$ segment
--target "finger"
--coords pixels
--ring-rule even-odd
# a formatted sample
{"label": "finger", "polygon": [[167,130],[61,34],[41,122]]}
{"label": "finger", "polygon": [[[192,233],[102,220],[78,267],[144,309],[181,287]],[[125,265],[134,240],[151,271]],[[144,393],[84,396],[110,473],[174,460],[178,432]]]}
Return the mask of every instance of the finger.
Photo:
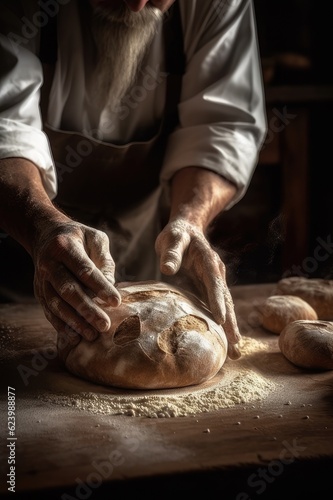
{"label": "finger", "polygon": [[96,266],[102,273],[107,280],[113,285],[115,284],[115,263],[111,255],[110,250],[110,244],[108,236],[103,231],[98,231],[96,237],[96,231],[92,232],[94,233],[88,232],[87,235],[87,245],[89,252],[89,256]]}
{"label": "finger", "polygon": [[182,261],[184,253],[188,247],[190,243],[190,237],[187,232],[183,233],[170,230],[170,232],[166,233],[164,237],[161,238],[159,247],[160,255],[160,268],[162,273],[167,275],[171,275],[175,274],[179,271]]}
{"label": "finger", "polygon": [[241,340],[241,335],[239,331],[236,315],[235,313],[233,300],[229,289],[226,287],[225,295],[226,313],[226,320],[223,326],[229,343],[234,345],[238,344]]}
{"label": "finger", "polygon": [[240,358],[241,357],[241,353],[237,345],[228,343],[228,357],[233,360],[236,360]]}
{"label": "finger", "polygon": [[207,274],[208,278],[204,278],[204,283],[206,288],[206,292],[208,304],[212,314],[215,320],[218,324],[224,325],[226,318],[225,291],[226,286],[224,282],[220,276],[217,276],[208,272]]}
{"label": "finger", "polygon": [[[224,282],[219,291],[212,297],[209,296],[209,300],[214,304],[210,308],[214,318],[218,323],[222,325],[228,341],[228,356],[232,359],[238,359],[241,355],[237,345],[240,342],[241,338],[235,313],[232,298],[227,286]],[[215,301],[223,301],[223,307],[219,306]],[[221,298],[221,290],[223,290],[223,298]],[[224,320],[219,322],[219,317]],[[218,315],[222,313],[222,317]]]}
{"label": "finger", "polygon": [[[241,336],[238,327],[232,296],[226,282],[226,273],[225,266],[216,252],[210,249],[210,254],[205,254],[211,256],[206,259],[206,265],[203,270],[203,281],[205,286],[208,299],[208,305],[216,322],[222,325],[226,334],[229,343],[236,344],[241,340]],[[204,255],[203,250],[205,249],[199,249],[203,256]]]}
{"label": "finger", "polygon": [[[57,331],[63,331],[66,327],[76,335],[89,341],[94,341],[97,337],[97,332],[86,326],[79,318],[75,318],[70,312],[66,305],[60,309],[60,308],[54,297],[48,304],[45,314],[49,321]],[[69,317],[64,319],[61,318],[66,311]]]}
{"label": "finger", "polygon": [[[48,307],[44,299],[43,298],[40,302],[43,308],[46,319],[47,319],[56,331],[58,335],[61,335],[61,347],[64,348],[68,347],[72,347],[78,344],[82,338],[80,334],[79,334],[71,328],[63,321],[52,313]],[[58,339],[58,346],[59,344],[59,337]]]}
{"label": "finger", "polygon": [[50,279],[50,282],[46,282],[44,286],[44,298],[48,307],[52,313],[61,319],[73,329],[89,340],[93,340],[96,336],[98,332],[105,332],[109,330],[111,323],[110,319],[106,312],[93,301],[83,290],[66,269],[61,267]]}
{"label": "finger", "polygon": [[212,249],[207,240],[198,239],[191,243],[191,247],[189,253],[191,257],[187,265],[195,271],[195,275],[198,287],[202,290],[202,294],[205,298],[208,306],[214,318],[217,323],[223,325],[226,320],[226,314],[225,293],[226,289],[225,276],[225,270],[224,265],[216,252]]}
{"label": "finger", "polygon": [[118,291],[110,281],[105,277],[101,271],[88,256],[81,242],[74,242],[73,247],[70,253],[64,253],[62,256],[62,262],[73,275],[95,295],[104,302],[114,306],[120,305],[121,299]]}
{"label": "finger", "polygon": [[78,333],[73,330],[64,322],[58,318],[54,317],[53,320],[53,326],[58,334],[58,338],[57,345],[61,350],[70,349],[75,346],[81,341],[82,337]]}
{"label": "finger", "polygon": [[63,322],[59,319],[57,317],[54,326],[58,334],[57,337],[57,347],[60,358],[65,362],[66,362],[67,357],[71,350],[80,343],[82,337],[75,332]]}

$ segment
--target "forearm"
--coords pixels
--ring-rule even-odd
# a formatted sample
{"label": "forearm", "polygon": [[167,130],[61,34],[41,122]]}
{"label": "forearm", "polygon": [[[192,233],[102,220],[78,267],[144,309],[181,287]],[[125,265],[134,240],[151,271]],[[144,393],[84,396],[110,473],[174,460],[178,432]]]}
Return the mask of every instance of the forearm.
{"label": "forearm", "polygon": [[217,174],[206,169],[195,167],[189,167],[181,170],[174,175],[171,184],[171,201],[170,222],[178,218],[182,218],[191,223],[205,232],[207,228],[212,221],[229,203],[235,195],[237,191],[236,186]]}
{"label": "forearm", "polygon": [[9,234],[23,246],[30,254],[32,253],[33,243],[44,222],[50,219],[61,221],[68,221],[68,217],[61,213],[52,203],[44,189],[38,168],[31,162],[22,158],[9,158],[0,160],[0,227]]}

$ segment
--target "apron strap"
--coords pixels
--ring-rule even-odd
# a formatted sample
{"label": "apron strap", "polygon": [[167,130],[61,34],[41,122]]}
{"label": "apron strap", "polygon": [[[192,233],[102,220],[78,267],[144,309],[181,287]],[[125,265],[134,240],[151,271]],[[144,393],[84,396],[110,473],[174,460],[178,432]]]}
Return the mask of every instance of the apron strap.
{"label": "apron strap", "polygon": [[178,113],[178,105],[181,94],[181,90],[182,78],[185,71],[186,60],[184,51],[182,23],[180,14],[179,1],[176,0],[167,13],[163,28],[166,72],[169,74],[168,78],[166,94],[166,101],[164,111],[166,118],[166,133],[170,133],[176,126],[179,122]]}
{"label": "apron strap", "polygon": [[176,0],[167,13],[164,23],[164,37],[165,49],[166,71],[172,74],[183,74],[185,70],[185,57],[183,39],[183,33],[181,16],[180,14],[179,1]]}
{"label": "apron strap", "polygon": [[[57,37],[57,13],[53,16],[49,16],[48,22],[41,28],[40,33],[40,38],[39,59],[41,60],[42,64],[51,65],[55,64],[57,60],[57,52],[58,48]],[[50,0],[40,0],[39,4],[41,7]]]}

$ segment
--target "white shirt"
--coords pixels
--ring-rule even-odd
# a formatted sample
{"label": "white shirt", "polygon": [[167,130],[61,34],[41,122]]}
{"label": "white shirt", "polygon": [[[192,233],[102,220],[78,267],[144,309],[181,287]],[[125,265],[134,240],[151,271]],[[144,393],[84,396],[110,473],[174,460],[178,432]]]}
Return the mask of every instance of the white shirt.
{"label": "white shirt", "polygon": [[[32,161],[41,170],[44,187],[52,200],[57,194],[57,181],[55,167],[47,136],[43,132],[39,104],[41,86],[43,82],[42,66],[38,58],[40,37],[40,26],[60,8],[58,18],[58,59],[50,97],[47,122],[53,128],[76,132],[119,145],[142,139],[142,130],[150,130],[162,118],[166,83],[161,30],[156,34],[141,74],[141,79],[129,93],[124,105],[115,113],[89,105],[94,96],[89,93],[87,79],[92,63],[85,26],[81,24],[79,13],[80,0],[48,0],[49,11],[41,10],[38,0],[11,1],[0,0],[0,158],[21,157]],[[183,29],[186,69],[183,79],[179,109],[179,126],[169,137],[161,175],[161,182],[166,183],[178,169],[190,166],[207,168],[223,176],[238,186],[237,195],[227,208],[238,202],[245,193],[258,160],[258,155],[266,133],[265,105],[253,4],[251,0],[177,0],[179,4]]]}

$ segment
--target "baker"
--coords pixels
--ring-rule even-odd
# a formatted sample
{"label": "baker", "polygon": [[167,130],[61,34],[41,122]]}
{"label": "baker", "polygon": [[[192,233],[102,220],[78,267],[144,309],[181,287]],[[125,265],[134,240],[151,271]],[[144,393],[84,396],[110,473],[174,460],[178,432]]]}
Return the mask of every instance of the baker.
{"label": "baker", "polygon": [[263,93],[253,5],[251,0],[35,0],[18,1],[3,0],[0,7],[0,49],[1,71],[0,116],[0,227],[18,241],[32,257],[35,271],[34,290],[47,318],[59,334],[65,332],[75,343],[80,335],[89,341],[110,328],[110,319],[103,309],[103,303],[117,307],[122,299],[115,285],[118,281],[179,279],[180,283],[190,282],[210,308],[217,323],[223,325],[231,348],[229,354],[236,356],[240,337],[227,281],[225,265],[208,240],[207,230],[216,216],[234,205],[243,197],[251,178],[266,131]]}

